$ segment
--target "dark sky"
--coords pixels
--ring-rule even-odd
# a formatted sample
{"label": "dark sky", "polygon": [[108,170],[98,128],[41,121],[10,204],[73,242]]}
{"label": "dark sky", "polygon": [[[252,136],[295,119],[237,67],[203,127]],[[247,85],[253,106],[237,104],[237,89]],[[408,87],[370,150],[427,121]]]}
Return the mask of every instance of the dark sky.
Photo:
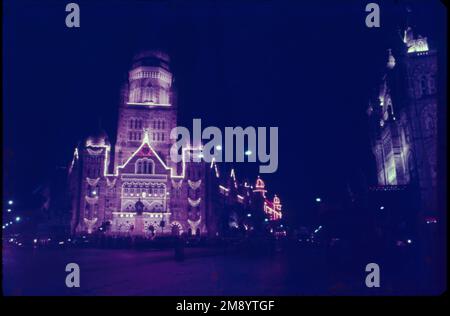
{"label": "dark sky", "polygon": [[[81,28],[71,30],[65,26],[65,1],[7,1],[3,2],[3,86],[4,154],[6,171],[5,188],[16,197],[28,192],[44,181],[50,171],[69,162],[76,144],[84,135],[97,126],[100,118],[110,137],[114,140],[120,86],[124,79],[133,53],[142,48],[162,47],[169,52],[178,88],[180,124],[190,127],[194,118],[202,118],[204,125],[227,126],[279,126],[279,168],[277,173],[265,176],[271,193],[278,192],[289,212],[298,212],[317,195],[328,198],[339,195],[349,182],[357,182],[364,177],[369,184],[374,181],[373,161],[370,155],[366,114],[367,100],[378,84],[380,71],[386,60],[386,49],[400,45],[399,27],[405,24],[405,3],[401,1],[375,1],[381,6],[381,28],[368,29],[365,25],[365,6],[369,1],[131,1],[76,1],[81,7]],[[417,32],[429,38],[429,42],[445,56],[446,13],[439,1],[408,1],[413,11],[412,24]],[[237,176],[256,177],[257,164],[239,165]]]}

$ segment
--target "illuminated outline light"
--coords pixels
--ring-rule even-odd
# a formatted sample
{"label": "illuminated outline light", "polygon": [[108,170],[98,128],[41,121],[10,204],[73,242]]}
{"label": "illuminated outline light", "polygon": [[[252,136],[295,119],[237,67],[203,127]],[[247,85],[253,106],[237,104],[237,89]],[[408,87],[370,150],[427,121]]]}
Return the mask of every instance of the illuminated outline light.
{"label": "illuminated outline light", "polygon": [[238,185],[237,184],[236,175],[233,167],[231,170],[230,177],[233,179],[235,188],[237,189]]}
{"label": "illuminated outline light", "polygon": [[229,189],[221,185],[219,185],[219,188],[227,192],[229,191]]}
{"label": "illuminated outline light", "polygon": [[105,149],[104,172],[104,177],[111,176],[118,176],[119,174],[118,170],[125,168],[125,167],[143,147],[146,143],[152,152],[163,166],[166,170],[170,170],[170,178],[183,179],[185,178],[186,162],[186,151],[191,151],[202,150],[202,147],[186,147],[182,148],[182,174],[180,175],[175,174],[174,168],[167,166],[154,149],[151,145],[149,139],[148,130],[146,130],[144,136],[143,140],[141,144],[135,152],[129,157],[125,163],[117,167],[113,174],[108,174],[107,170],[108,166],[109,158],[108,154],[111,149],[110,145],[100,145],[88,144],[87,148],[88,147],[100,147]]}
{"label": "illuminated outline light", "polygon": [[[274,207],[270,207],[268,202],[266,201],[264,201],[264,212],[269,215],[271,221],[272,220],[277,220],[282,218],[281,205],[279,204]],[[281,207],[278,207],[279,206]]]}
{"label": "illuminated outline light", "polygon": [[157,103],[151,102],[128,102],[125,104],[130,105],[136,105],[153,106],[169,107],[172,105],[170,104]]}

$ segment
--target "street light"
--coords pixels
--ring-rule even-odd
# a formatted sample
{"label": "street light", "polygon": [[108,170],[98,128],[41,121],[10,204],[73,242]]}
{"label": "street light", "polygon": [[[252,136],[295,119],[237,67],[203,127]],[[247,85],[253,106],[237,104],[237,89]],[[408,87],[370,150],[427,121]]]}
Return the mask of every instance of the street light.
{"label": "street light", "polygon": [[11,201],[10,199],[8,202],[9,205],[12,205],[13,203],[12,199]]}
{"label": "street light", "polygon": [[380,206],[379,210],[380,208],[380,210],[384,210],[384,206]]}
{"label": "street light", "polygon": [[21,219],[18,215],[15,219],[16,222],[19,222]]}
{"label": "street light", "polygon": [[322,198],[318,197],[314,200],[318,203],[322,202],[321,201],[321,199]]}
{"label": "street light", "polygon": [[8,213],[12,211],[11,209],[7,209],[7,211]]}

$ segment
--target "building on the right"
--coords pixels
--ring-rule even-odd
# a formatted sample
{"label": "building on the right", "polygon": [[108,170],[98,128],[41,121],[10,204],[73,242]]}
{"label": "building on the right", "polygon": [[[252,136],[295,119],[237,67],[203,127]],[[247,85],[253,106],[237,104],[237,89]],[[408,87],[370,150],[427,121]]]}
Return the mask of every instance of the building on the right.
{"label": "building on the right", "polygon": [[386,65],[383,72],[377,96],[371,100],[367,111],[371,128],[371,141],[372,151],[376,160],[378,188],[397,186],[402,187],[406,186],[412,189],[417,200],[419,212],[423,215],[434,215],[437,210],[437,116],[438,105],[437,82],[437,52],[430,48],[426,37],[414,34],[414,30],[408,26],[403,33],[403,42],[399,51],[388,50]]}

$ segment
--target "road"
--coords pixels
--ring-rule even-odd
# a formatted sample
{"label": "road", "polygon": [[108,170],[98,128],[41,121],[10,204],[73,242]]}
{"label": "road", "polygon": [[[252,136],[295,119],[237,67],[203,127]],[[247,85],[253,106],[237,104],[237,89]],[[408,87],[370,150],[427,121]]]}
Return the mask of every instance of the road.
{"label": "road", "polygon": [[[21,249],[3,246],[3,295],[174,295],[178,296],[199,295],[265,295],[270,296],[289,295],[394,294],[391,285],[383,279],[383,289],[367,289],[364,285],[365,275],[364,266],[354,265],[338,264],[321,252],[306,250],[293,254],[276,253],[269,255],[260,255],[240,253],[227,253],[223,249],[211,248],[185,248],[185,260],[181,262],[174,260],[174,250],[72,249]],[[65,284],[66,275],[65,266],[73,262],[80,266],[80,288],[67,288]]]}

